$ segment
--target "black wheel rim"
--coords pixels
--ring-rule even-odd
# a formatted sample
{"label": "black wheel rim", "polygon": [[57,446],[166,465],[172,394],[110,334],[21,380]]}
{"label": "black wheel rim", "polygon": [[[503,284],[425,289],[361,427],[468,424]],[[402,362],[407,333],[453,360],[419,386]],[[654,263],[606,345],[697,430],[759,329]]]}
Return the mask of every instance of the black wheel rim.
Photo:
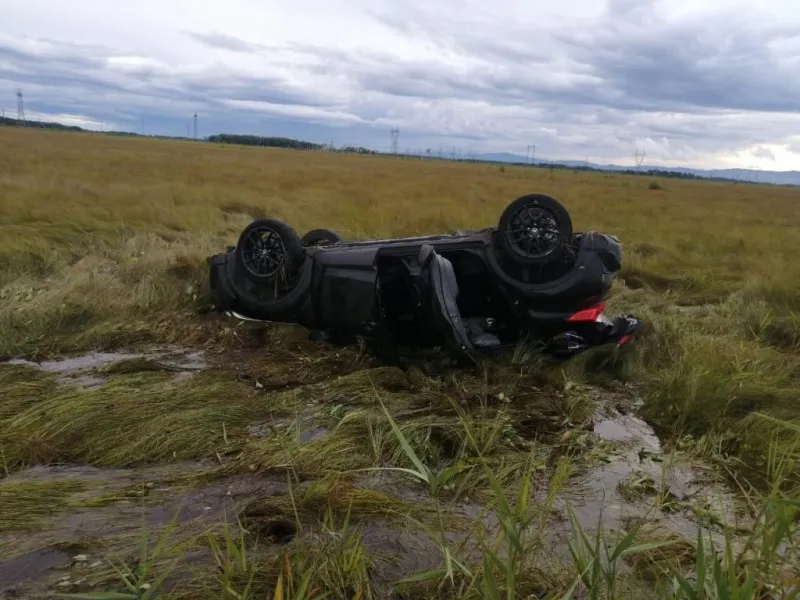
{"label": "black wheel rim", "polygon": [[556,218],[549,210],[535,205],[529,205],[522,207],[514,213],[510,219],[506,232],[506,240],[511,248],[520,255],[531,258],[540,258],[552,253],[559,246],[562,236]]}
{"label": "black wheel rim", "polygon": [[251,273],[259,277],[272,277],[286,266],[287,258],[286,249],[279,234],[270,228],[264,227],[254,229],[249,232],[242,244],[241,255],[243,266]]}

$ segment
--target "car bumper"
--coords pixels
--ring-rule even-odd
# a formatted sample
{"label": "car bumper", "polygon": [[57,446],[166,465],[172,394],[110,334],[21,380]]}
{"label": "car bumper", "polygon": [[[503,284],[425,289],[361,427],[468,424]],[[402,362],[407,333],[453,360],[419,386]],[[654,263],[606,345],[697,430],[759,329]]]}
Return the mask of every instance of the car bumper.
{"label": "car bumper", "polygon": [[631,315],[620,316],[612,319],[601,313],[593,323],[582,323],[578,326],[566,330],[550,338],[548,342],[548,350],[557,356],[566,357],[573,356],[594,347],[612,344],[621,347],[630,343],[641,326],[641,320]]}

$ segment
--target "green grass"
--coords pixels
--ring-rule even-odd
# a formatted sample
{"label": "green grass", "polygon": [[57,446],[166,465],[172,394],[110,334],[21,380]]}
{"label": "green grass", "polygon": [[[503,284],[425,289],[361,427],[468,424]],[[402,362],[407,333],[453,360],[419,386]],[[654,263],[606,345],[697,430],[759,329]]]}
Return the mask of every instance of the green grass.
{"label": "green grass", "polygon": [[67,510],[70,506],[69,501],[71,495],[84,489],[87,485],[85,481],[77,480],[37,482],[20,482],[0,487],[0,532],[21,531],[35,529],[41,526],[42,520]]}
{"label": "green grass", "polygon": [[[89,351],[172,343],[204,348],[213,366],[185,380],[140,359],[101,369],[105,384],[88,391],[61,383],[55,374],[0,364],[0,474],[10,474],[33,465],[79,462],[109,468],[209,459],[220,465],[214,478],[285,477],[293,492],[259,499],[238,516],[297,521],[302,533],[286,545],[263,544],[233,524],[192,541],[208,560],[170,593],[175,598],[324,597],[380,597],[375,553],[359,538],[359,528],[381,520],[423,535],[439,565],[405,584],[407,597],[571,597],[745,598],[792,578],[787,568],[798,549],[795,514],[798,495],[800,282],[800,194],[793,188],[679,180],[657,181],[629,176],[391,159],[0,128],[0,356],[50,357]],[[577,228],[616,233],[624,243],[623,271],[608,301],[610,312],[634,312],[647,321],[641,336],[621,353],[603,349],[554,366],[529,349],[489,362],[482,371],[416,364],[406,372],[376,364],[358,348],[335,348],[309,341],[299,326],[243,326],[204,311],[209,303],[204,258],[232,243],[249,220],[265,214],[286,220],[300,232],[328,226],[348,238],[432,233],[494,224],[507,201],[531,190],[552,194],[566,204]],[[583,531],[572,521],[573,552],[564,562],[542,548],[542,541],[554,527],[550,504],[530,499],[539,490],[557,491],[572,474],[603,460],[610,452],[586,433],[598,403],[597,386],[604,387],[599,399],[630,410],[636,400],[665,443],[712,462],[736,486],[755,519],[747,553],[738,533],[711,552],[707,540],[680,538],[647,522],[627,531]],[[69,510],[67,490],[45,481],[37,493],[0,481],[0,498],[17,512],[8,521],[34,528],[48,510]],[[461,510],[477,504],[495,528],[470,525]],[[645,479],[624,489],[634,498],[653,496]],[[114,494],[82,499],[82,507],[101,507],[117,500]],[[302,433],[313,427],[325,430],[307,442]]]}
{"label": "green grass", "polygon": [[230,451],[225,442],[226,429],[233,436],[258,414],[259,401],[239,384],[206,374],[198,374],[193,380],[172,384],[161,380],[160,374],[119,376],[100,388],[88,390],[53,385],[32,390],[29,381],[21,390],[11,389],[25,395],[26,408],[18,405],[16,393],[3,395],[0,400],[4,417],[0,437],[6,468],[15,469],[25,466],[63,462],[83,462],[99,466],[119,466],[199,458]]}

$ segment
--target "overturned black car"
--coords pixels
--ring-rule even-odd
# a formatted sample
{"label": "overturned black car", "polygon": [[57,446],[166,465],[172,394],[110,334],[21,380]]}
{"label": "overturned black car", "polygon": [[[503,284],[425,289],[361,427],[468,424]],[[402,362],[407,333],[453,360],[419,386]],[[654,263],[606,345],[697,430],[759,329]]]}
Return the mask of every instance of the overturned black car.
{"label": "overturned black car", "polygon": [[287,223],[273,219],[257,219],[243,230],[236,245],[207,259],[215,309],[253,319],[297,323],[310,329],[314,338],[346,343],[360,338],[380,354],[392,357],[397,347],[448,347],[477,362],[481,354],[511,348],[524,338],[540,341],[548,352],[566,358],[591,347],[611,343],[624,346],[639,327],[640,321],[633,316],[605,317],[603,301],[621,266],[622,247],[616,236],[595,232],[574,233],[569,213],[557,200],[542,194],[529,194],[512,201],[501,214],[497,227],[442,235],[347,242],[326,228],[311,231],[301,238]]}

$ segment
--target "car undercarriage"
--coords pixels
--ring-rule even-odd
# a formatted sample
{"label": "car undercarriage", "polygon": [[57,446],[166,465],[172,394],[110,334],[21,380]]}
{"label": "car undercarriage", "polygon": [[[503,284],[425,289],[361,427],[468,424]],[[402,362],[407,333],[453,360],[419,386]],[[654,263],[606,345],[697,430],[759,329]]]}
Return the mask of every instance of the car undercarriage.
{"label": "car undercarriage", "polygon": [[310,329],[313,339],[347,344],[361,339],[377,353],[389,357],[397,347],[443,347],[479,363],[482,354],[508,350],[524,340],[539,341],[545,351],[565,359],[592,347],[607,344],[626,345],[641,325],[639,319],[630,315],[608,318],[603,303],[621,267],[622,245],[614,235],[596,232],[573,232],[570,215],[557,199],[541,194],[529,194],[512,201],[501,214],[497,227],[438,235],[387,239],[346,241],[333,231],[318,228],[301,237],[287,223],[274,219],[256,219],[243,230],[236,245],[207,259],[215,308],[251,319],[297,323]]}

